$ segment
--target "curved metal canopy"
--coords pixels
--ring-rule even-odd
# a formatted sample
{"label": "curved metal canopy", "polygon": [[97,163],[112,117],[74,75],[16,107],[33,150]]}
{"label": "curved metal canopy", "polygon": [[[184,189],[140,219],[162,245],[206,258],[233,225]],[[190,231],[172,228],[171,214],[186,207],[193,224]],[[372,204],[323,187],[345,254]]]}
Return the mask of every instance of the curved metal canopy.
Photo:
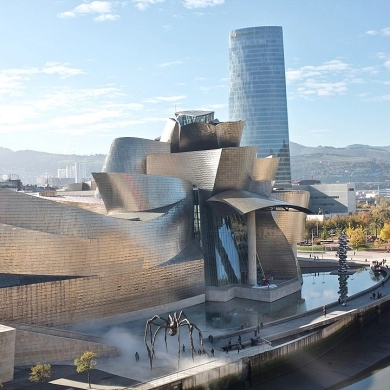
{"label": "curved metal canopy", "polygon": [[306,208],[276,199],[270,198],[244,190],[228,190],[213,196],[207,200],[207,203],[214,209],[220,213],[221,206],[226,205],[232,207],[237,212],[242,215],[253,211],[261,209],[274,210],[283,209],[287,211],[291,209],[308,214],[312,214],[311,210]]}

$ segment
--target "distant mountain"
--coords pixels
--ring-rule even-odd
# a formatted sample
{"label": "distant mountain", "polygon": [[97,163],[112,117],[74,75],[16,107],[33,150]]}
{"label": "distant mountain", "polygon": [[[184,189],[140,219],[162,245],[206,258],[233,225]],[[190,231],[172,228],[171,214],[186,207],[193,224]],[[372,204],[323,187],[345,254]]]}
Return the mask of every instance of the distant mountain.
{"label": "distant mountain", "polygon": [[105,154],[100,154],[88,156],[76,155],[68,155],[54,154],[29,150],[15,152],[9,149],[0,147],[0,174],[17,174],[24,184],[36,184],[36,178],[43,175],[48,176],[57,177],[57,169],[64,168],[68,165],[73,165],[77,162],[85,162],[87,167],[87,176],[91,176],[91,172],[101,172],[105,158]]}
{"label": "distant mountain", "polygon": [[377,188],[378,184],[389,186],[390,174],[390,146],[381,147],[356,144],[348,146],[344,148],[338,148],[329,146],[307,147],[291,142],[290,146],[292,179],[297,180],[308,179],[312,178],[320,181],[324,183],[341,183],[352,182],[356,183],[356,188],[368,188],[372,187]]}
{"label": "distant mountain", "polygon": [[[357,188],[377,187],[379,182],[389,186],[390,174],[390,145],[381,147],[356,144],[341,148],[329,146],[307,147],[290,141],[291,168],[293,180],[316,179],[324,183],[349,182],[355,182]],[[35,184],[38,176],[48,176],[57,177],[57,169],[64,168],[68,165],[73,165],[77,162],[85,162],[87,166],[87,175],[90,176],[91,172],[101,172],[106,155],[100,154],[87,156],[83,155],[62,155],[28,150],[15,152],[9,149],[0,147],[0,174],[18,174],[24,184]]]}

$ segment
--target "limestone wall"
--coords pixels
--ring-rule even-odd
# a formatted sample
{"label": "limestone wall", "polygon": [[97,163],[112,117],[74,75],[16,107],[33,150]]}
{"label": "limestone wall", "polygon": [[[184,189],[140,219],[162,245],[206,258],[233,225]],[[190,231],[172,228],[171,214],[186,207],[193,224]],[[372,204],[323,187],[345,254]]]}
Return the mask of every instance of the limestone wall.
{"label": "limestone wall", "polygon": [[94,342],[50,335],[22,330],[16,330],[15,360],[15,365],[34,365],[39,362],[44,363],[49,362],[72,361],[76,358],[80,357],[85,351],[91,351],[96,353],[98,357],[118,356],[120,352],[117,347],[110,346]]}
{"label": "limestone wall", "polygon": [[15,340],[16,336],[16,329],[6,326],[0,325],[0,380],[1,382],[5,382],[9,381],[13,379],[14,371]]}

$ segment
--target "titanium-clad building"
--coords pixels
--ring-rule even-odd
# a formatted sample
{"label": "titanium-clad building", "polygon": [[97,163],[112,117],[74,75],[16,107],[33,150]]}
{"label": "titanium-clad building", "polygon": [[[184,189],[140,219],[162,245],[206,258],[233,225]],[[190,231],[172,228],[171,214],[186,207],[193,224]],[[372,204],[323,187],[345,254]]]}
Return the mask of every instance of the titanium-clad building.
{"label": "titanium-clad building", "polygon": [[[102,172],[93,173],[103,203],[98,206],[68,203],[62,198],[37,197],[5,189],[0,190],[0,320],[49,325],[71,324],[84,320],[161,307],[180,301],[199,301],[203,300],[226,301],[238,297],[272,302],[301,289],[300,271],[294,251],[294,244],[302,240],[304,219],[307,212],[308,192],[301,191],[272,192],[272,183],[279,158],[256,159],[256,146],[239,147],[244,122],[240,121],[222,123],[203,120],[202,112],[186,112],[187,124],[171,118],[164,131],[166,142],[127,137],[115,139],[106,158]],[[212,120],[214,113],[206,112],[206,116]]]}
{"label": "titanium-clad building", "polygon": [[252,145],[257,146],[257,157],[263,158],[272,155],[279,157],[280,161],[275,178],[276,185],[282,186],[291,185],[291,177],[288,122],[285,71],[282,27],[274,26],[264,26],[239,29],[230,32],[229,39],[229,121],[242,120],[246,122],[241,142],[241,146]]}

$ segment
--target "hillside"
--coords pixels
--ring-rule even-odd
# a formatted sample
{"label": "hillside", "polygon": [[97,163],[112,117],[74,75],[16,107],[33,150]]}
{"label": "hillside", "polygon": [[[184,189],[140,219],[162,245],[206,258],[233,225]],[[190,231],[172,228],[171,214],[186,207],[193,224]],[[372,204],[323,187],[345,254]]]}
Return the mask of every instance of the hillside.
{"label": "hillside", "polygon": [[[385,185],[390,178],[390,146],[380,147],[365,145],[351,145],[345,148],[337,148],[329,146],[307,147],[290,141],[291,167],[293,180],[298,180],[314,178],[324,183],[349,182],[355,182],[357,188],[363,188],[371,185],[377,187],[378,183]],[[9,149],[0,147],[0,174],[18,174],[24,184],[35,184],[37,177],[43,175],[57,177],[57,169],[72,165],[76,162],[85,162],[87,166],[87,176],[92,172],[101,172],[105,158],[105,154],[89,155],[91,156],[53,154],[28,150],[15,152]]]}
{"label": "hillside", "polygon": [[326,146],[312,147],[308,147],[290,142],[290,147],[292,176],[294,180],[298,180],[314,178],[324,183],[349,182],[355,182],[357,188],[368,188],[371,186],[377,187],[378,183],[386,184],[386,181],[390,180],[390,146],[379,147],[364,145],[351,145],[345,148],[338,148]]}
{"label": "hillside", "polygon": [[101,154],[86,156],[53,154],[28,150],[15,152],[9,149],[0,147],[0,174],[18,174],[24,184],[36,184],[36,178],[43,175],[48,176],[57,177],[57,169],[64,168],[68,165],[73,165],[77,162],[85,162],[87,166],[87,174],[89,177],[91,172],[101,172],[104,163],[105,155]]}

